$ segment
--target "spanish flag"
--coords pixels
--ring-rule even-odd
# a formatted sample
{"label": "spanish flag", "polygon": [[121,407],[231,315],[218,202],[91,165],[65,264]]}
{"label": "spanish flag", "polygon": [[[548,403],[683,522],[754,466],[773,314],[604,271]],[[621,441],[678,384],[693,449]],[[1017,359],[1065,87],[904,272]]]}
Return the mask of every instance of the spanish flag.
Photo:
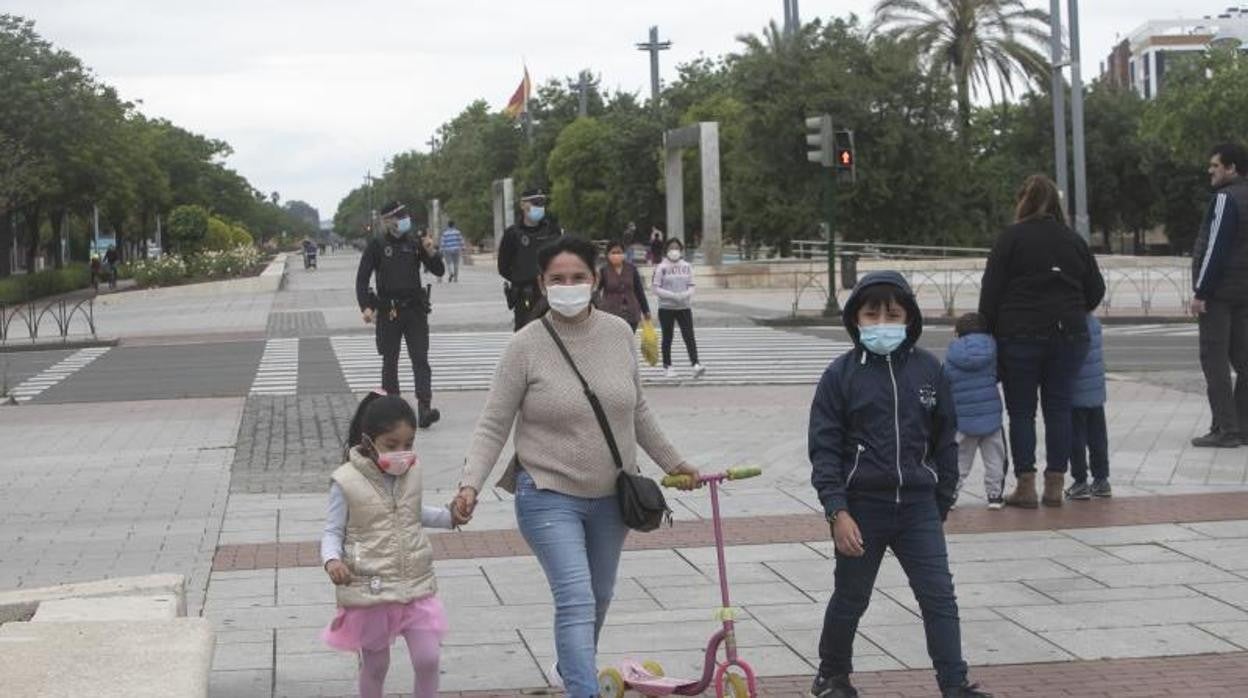
{"label": "spanish flag", "polygon": [[510,99],[503,112],[515,120],[528,112],[528,104],[531,93],[531,82],[526,66],[524,69],[524,73],[522,81]]}

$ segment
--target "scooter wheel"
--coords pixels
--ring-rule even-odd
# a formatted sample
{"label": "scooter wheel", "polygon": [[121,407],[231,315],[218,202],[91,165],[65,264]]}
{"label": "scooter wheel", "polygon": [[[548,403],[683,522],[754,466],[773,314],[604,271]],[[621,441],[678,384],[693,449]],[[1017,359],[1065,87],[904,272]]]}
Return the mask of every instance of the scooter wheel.
{"label": "scooter wheel", "polygon": [[733,698],[751,698],[745,678],[738,674],[732,673],[728,673],[725,677],[725,688],[724,695]]}
{"label": "scooter wheel", "polygon": [[598,680],[599,690],[601,698],[622,698],[625,693],[625,684],[621,673],[616,668],[608,668],[603,670],[599,673]]}
{"label": "scooter wheel", "polygon": [[642,663],[643,668],[654,677],[665,677],[665,673],[662,666],[658,662],[651,660],[647,660]]}

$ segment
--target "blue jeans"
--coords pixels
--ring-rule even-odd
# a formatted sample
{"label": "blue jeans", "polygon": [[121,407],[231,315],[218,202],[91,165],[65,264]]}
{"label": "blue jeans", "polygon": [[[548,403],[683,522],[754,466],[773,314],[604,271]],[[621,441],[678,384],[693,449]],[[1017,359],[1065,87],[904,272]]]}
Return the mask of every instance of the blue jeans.
{"label": "blue jeans", "polygon": [[520,531],[545,572],[555,603],[555,639],[558,671],[565,684],[568,698],[586,698],[598,695],[596,656],[597,643],[612,597],[621,553],[628,530],[621,518],[618,503],[614,496],[592,499],[577,497],[549,490],[537,489],[530,475],[522,471],[517,478],[515,510]]}
{"label": "blue jeans", "polygon": [[935,498],[925,501],[899,504],[861,499],[849,501],[849,512],[859,527],[864,543],[865,555],[855,558],[836,553],[834,593],[827,607],[819,647],[821,676],[852,674],[853,643],[860,619],[867,609],[875,580],[886,548],[891,548],[906,574],[922,613],[928,651],[941,689],[961,686],[967,677],[967,667],[961,655],[960,622],[952,576],[949,570],[946,544]]}
{"label": "blue jeans", "polygon": [[1009,415],[1010,448],[1016,475],[1035,472],[1037,441],[1035,423],[1038,390],[1045,423],[1046,453],[1046,472],[1065,474],[1072,450],[1072,404],[1075,379],[1089,350],[1089,337],[1085,334],[1068,336],[1057,335],[1046,338],[1003,338],[998,341],[1006,408]]}
{"label": "blue jeans", "polygon": [[1070,461],[1072,478],[1078,483],[1087,483],[1089,456],[1091,461],[1091,472],[1094,480],[1107,480],[1109,476],[1107,424],[1104,406],[1089,408],[1074,408],[1072,418],[1072,453]]}

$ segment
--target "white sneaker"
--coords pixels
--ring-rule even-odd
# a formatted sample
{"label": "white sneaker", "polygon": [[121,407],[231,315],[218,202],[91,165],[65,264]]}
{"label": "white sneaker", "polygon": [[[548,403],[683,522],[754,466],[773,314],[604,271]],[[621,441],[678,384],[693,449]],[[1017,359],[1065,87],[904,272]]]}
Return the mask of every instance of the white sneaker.
{"label": "white sneaker", "polygon": [[551,665],[548,675],[548,682],[552,688],[559,689],[566,688],[558,669],[557,661]]}
{"label": "white sneaker", "polygon": [[667,367],[664,372],[664,377],[668,379],[673,379],[678,378],[678,374],[677,370],[673,367]]}
{"label": "white sneaker", "polygon": [[700,364],[694,364],[692,368],[693,372],[693,377],[696,379],[702,377],[706,370],[705,367]]}

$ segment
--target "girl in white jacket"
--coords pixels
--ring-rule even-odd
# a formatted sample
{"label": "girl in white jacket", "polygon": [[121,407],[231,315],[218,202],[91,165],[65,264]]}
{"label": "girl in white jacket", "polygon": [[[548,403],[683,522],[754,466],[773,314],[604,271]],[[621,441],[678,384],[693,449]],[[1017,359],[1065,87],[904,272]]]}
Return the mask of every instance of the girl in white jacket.
{"label": "girl in white jacket", "polygon": [[699,362],[693,326],[693,319],[691,306],[695,288],[693,267],[684,257],[684,246],[680,240],[674,238],[667,240],[665,257],[656,268],[652,280],[652,288],[659,300],[659,317],[662,334],[662,355],[666,378],[676,378],[678,374],[672,365],[671,354],[675,325],[679,326],[692,366],[693,378],[700,378],[706,370]]}

